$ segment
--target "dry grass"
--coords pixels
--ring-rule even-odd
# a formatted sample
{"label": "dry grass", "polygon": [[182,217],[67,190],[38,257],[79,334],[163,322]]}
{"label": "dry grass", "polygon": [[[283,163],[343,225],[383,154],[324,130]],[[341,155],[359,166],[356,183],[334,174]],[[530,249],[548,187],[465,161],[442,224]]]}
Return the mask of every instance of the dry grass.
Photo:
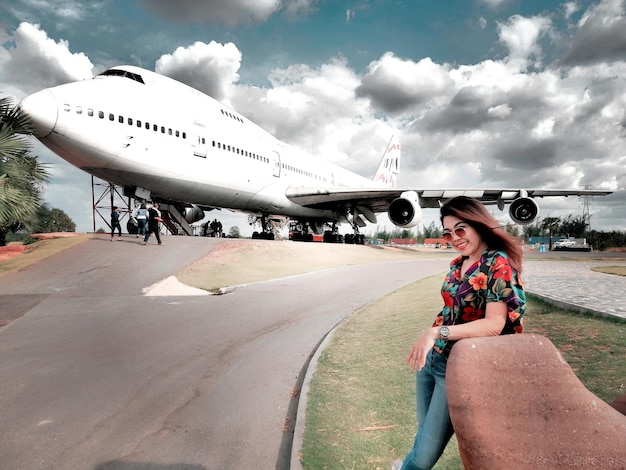
{"label": "dry grass", "polygon": [[17,256],[9,258],[0,262],[0,275],[14,272],[74,246],[83,242],[88,239],[94,237],[89,234],[79,234],[75,236],[59,238],[43,239],[26,246],[24,252]]}
{"label": "dry grass", "polygon": [[450,258],[450,252],[443,250],[418,250],[387,247],[311,243],[254,241],[246,240],[240,242],[234,241],[220,245],[217,249],[177,274],[178,279],[185,284],[211,292],[223,287],[255,282],[346,266],[367,264],[406,259]]}

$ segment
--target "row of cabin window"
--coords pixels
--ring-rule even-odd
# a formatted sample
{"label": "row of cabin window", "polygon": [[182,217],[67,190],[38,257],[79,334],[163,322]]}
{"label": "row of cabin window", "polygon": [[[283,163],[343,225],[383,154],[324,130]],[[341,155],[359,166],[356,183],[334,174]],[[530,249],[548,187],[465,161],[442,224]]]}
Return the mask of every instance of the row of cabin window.
{"label": "row of cabin window", "polygon": [[295,173],[305,175],[305,176],[326,182],[327,180],[325,177],[306,171],[297,168],[283,163],[282,165],[281,165],[283,169],[295,172]]}
{"label": "row of cabin window", "polygon": [[[160,127],[156,124],[151,124],[148,122],[143,123],[139,120],[134,121],[132,117],[125,120],[124,116],[119,115],[116,120],[123,125],[126,121],[128,125],[133,125],[134,122],[138,128],[144,127],[148,130],[152,129],[153,131],[158,132]],[[169,128],[166,129],[164,126],[160,126],[161,133],[172,135],[186,139],[186,132],[183,132]],[[94,110],[88,107],[87,112],[87,116],[94,116]],[[82,114],[83,110],[81,106],[76,106],[76,114]],[[102,111],[98,111],[98,116],[101,120],[105,118],[105,113]],[[108,114],[109,121],[115,121],[116,119],[113,113]],[[64,104],[64,110],[68,113],[70,110],[70,104]]]}
{"label": "row of cabin window", "polygon": [[224,115],[229,117],[242,123],[244,122],[242,119],[235,115],[229,112],[224,110],[225,109],[220,109],[221,113]]}
{"label": "row of cabin window", "polygon": [[[212,141],[212,146],[216,148],[234,152],[234,153],[255,159],[261,161],[265,163],[269,163],[269,159],[265,157],[259,155],[242,149],[215,141]],[[326,178],[314,174],[310,172],[307,172],[283,163],[282,168],[293,172],[324,181],[326,181]]]}
{"label": "row of cabin window", "polygon": [[249,151],[237,148],[237,147],[221,143],[222,142],[212,141],[212,146],[216,148],[221,149],[228,151],[251,158],[261,161],[265,163],[269,163],[269,159],[267,158]]}

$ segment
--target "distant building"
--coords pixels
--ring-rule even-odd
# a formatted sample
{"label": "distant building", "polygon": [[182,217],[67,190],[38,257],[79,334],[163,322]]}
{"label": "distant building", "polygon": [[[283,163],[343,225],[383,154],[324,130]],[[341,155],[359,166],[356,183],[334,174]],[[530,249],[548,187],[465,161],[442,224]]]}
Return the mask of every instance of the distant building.
{"label": "distant building", "polygon": [[389,242],[393,245],[415,245],[417,241],[413,238],[392,238]]}
{"label": "distant building", "polygon": [[423,244],[427,246],[444,247],[446,246],[447,242],[442,238],[425,238]]}

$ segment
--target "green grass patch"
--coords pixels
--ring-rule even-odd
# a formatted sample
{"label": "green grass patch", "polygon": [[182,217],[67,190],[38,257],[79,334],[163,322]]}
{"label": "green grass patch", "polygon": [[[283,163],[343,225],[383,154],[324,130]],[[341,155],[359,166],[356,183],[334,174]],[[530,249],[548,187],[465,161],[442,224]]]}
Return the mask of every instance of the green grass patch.
{"label": "green grass patch", "polygon": [[626,276],[626,266],[602,266],[598,267],[594,267],[590,269],[593,271],[609,274],[624,276]]}
{"label": "green grass patch", "polygon": [[[440,289],[442,276],[438,275],[421,280],[372,303],[349,318],[335,333],[319,359],[309,392],[302,455],[303,466],[306,470],[337,469],[388,469],[392,458],[403,458],[411,448],[416,431],[414,375],[404,362],[407,351],[422,330],[430,326],[441,307]],[[626,392],[626,323],[562,310],[530,297],[525,332],[542,334],[553,342],[588,389],[608,403]],[[462,469],[457,443],[454,437],[434,469]]]}
{"label": "green grass patch", "polygon": [[599,317],[595,315],[559,309],[545,302],[530,296],[529,313],[525,326],[525,332],[542,334],[551,340],[562,354],[576,375],[590,391],[608,403],[626,393],[626,323],[623,319]]}

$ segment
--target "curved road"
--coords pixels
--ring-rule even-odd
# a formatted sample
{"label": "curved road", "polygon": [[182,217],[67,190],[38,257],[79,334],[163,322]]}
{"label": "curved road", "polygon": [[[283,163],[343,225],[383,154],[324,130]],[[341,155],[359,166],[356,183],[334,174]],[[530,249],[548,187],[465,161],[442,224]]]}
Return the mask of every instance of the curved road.
{"label": "curved road", "polygon": [[441,272],[449,261],[403,261],[345,268],[242,286],[223,296],[143,296],[143,289],[172,275],[227,240],[187,237],[166,237],[166,246],[142,246],[132,237],[113,244],[103,237],[88,241],[19,272],[0,277],[0,313],[16,319],[0,330],[0,459],[3,468],[19,469],[174,470],[230,469],[288,469],[299,390],[309,360],[321,340],[340,321],[370,301],[422,277]]}

